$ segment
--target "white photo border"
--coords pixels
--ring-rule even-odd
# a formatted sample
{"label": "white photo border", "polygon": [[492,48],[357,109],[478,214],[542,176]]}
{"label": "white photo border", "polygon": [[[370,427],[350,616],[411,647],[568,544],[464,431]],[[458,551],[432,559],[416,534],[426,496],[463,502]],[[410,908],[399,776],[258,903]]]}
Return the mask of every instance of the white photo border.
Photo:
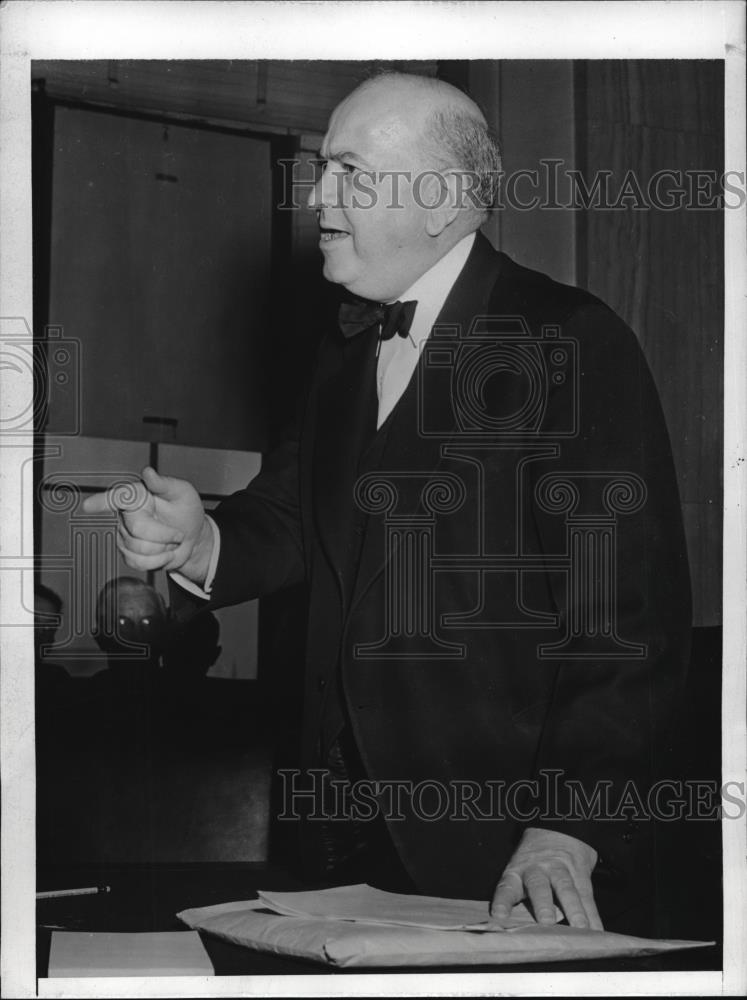
{"label": "white photo border", "polygon": [[[217,58],[392,59],[704,58],[725,60],[725,169],[745,173],[745,7],[739,0],[693,0],[689,2],[417,2],[195,2],[143,0],[113,4],[97,0],[16,0],[0,7],[0,317],[23,317],[31,328],[32,282],[30,116],[32,59],[209,59]],[[725,879],[723,972],[658,973],[472,974],[241,977],[160,979],[40,980],[40,996],[278,996],[511,994],[516,995],[744,995],[746,988],[747,825],[743,821],[722,823]],[[747,768],[746,708],[747,590],[747,472],[745,391],[747,308],[747,210],[743,207],[725,213],[725,335],[723,780],[743,781]],[[0,748],[2,767],[2,972],[4,996],[36,996],[35,925],[33,653],[30,628],[0,628],[3,658]],[[13,498],[20,498],[19,469],[31,456],[31,438],[0,448],[0,552],[33,552],[31,525],[14,516]],[[16,609],[17,594],[0,585],[0,624]],[[9,393],[0,407],[13,409],[18,378],[5,385]]]}

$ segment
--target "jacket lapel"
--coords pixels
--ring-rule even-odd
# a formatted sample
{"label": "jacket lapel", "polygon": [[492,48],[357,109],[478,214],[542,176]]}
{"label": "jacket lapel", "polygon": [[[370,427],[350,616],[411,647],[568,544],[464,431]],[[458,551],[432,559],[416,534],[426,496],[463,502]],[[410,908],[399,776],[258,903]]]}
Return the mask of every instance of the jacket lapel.
{"label": "jacket lapel", "polygon": [[[443,381],[438,388],[423,375],[423,352],[408,386],[379,433],[386,433],[386,440],[377,469],[383,474],[395,473],[404,511],[414,514],[417,510],[420,486],[398,474],[412,472],[423,474],[437,470],[442,458],[442,447],[456,429],[450,387]],[[458,328],[459,337],[466,337],[474,318],[485,314],[502,264],[507,258],[495,251],[487,239],[478,233],[467,261],[444,304],[434,326]],[[377,514],[369,517],[350,609],[352,613],[384,568],[387,562],[384,515]],[[444,429],[444,434],[436,437],[425,437],[419,432],[424,390],[429,393],[428,405],[437,416],[437,424]]]}
{"label": "jacket lapel", "polygon": [[340,587],[340,599],[345,603],[349,569],[349,547],[354,518],[353,490],[357,475],[359,457],[375,427],[375,355],[376,337],[368,331],[341,343],[339,368],[319,387],[313,466],[313,507],[317,532]]}

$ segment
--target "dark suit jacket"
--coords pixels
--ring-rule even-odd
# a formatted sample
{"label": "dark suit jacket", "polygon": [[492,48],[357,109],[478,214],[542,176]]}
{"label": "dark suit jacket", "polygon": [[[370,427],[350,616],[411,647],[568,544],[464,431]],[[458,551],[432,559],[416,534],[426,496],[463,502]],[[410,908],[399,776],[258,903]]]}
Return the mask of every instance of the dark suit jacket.
{"label": "dark suit jacket", "polygon": [[[214,513],[223,540],[211,606],[219,606],[266,594],[305,578],[310,590],[303,745],[306,766],[318,765],[319,724],[336,669],[341,669],[347,709],[366,771],[375,781],[408,781],[416,796],[404,795],[388,826],[402,860],[418,887],[433,892],[483,898],[490,894],[524,826],[544,826],[579,837],[598,849],[600,880],[621,886],[646,870],[650,823],[638,813],[666,742],[667,719],[688,654],[690,622],[689,585],[682,520],[669,441],[654,383],[634,334],[599,299],[517,265],[479,235],[406,392],[378,434],[372,429],[373,345],[367,333],[347,341],[333,331],[321,345],[299,430],[267,457],[261,475]],[[575,780],[590,805],[584,818],[564,815],[575,805],[563,788]],[[594,815],[595,805],[618,812],[612,822]],[[542,793],[558,779],[556,804]]]}

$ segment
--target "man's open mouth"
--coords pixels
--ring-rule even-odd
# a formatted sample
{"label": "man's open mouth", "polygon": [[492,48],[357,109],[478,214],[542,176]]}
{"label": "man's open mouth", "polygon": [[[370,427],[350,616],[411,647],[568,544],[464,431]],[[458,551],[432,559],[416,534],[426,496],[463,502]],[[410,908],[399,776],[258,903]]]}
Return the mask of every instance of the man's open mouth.
{"label": "man's open mouth", "polygon": [[351,235],[348,232],[330,227],[320,226],[320,242],[328,242]]}

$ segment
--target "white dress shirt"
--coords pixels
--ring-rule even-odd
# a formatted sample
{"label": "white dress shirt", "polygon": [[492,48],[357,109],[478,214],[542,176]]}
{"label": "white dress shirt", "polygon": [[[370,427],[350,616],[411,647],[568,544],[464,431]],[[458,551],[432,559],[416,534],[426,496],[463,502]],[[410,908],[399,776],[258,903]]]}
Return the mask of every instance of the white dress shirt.
{"label": "white dress shirt", "polygon": [[[398,299],[403,302],[416,299],[417,305],[408,337],[395,336],[381,344],[377,367],[377,394],[379,402],[377,428],[383,424],[405,391],[414,373],[423,345],[430,335],[433,325],[467,260],[476,236],[474,232],[466,236],[419,278]],[[216,523],[207,515],[213,532],[214,545],[203,589],[177,572],[170,574],[173,580],[194,595],[208,599],[211,591],[220,553],[220,534]]]}
{"label": "white dress shirt", "polygon": [[430,335],[433,325],[467,260],[475,239],[475,233],[468,234],[399,297],[399,301],[417,300],[417,305],[409,335],[406,339],[397,335],[382,343],[378,359],[377,376],[377,392],[379,403],[377,428],[381,426],[403,394],[412,377],[424,344]]}

